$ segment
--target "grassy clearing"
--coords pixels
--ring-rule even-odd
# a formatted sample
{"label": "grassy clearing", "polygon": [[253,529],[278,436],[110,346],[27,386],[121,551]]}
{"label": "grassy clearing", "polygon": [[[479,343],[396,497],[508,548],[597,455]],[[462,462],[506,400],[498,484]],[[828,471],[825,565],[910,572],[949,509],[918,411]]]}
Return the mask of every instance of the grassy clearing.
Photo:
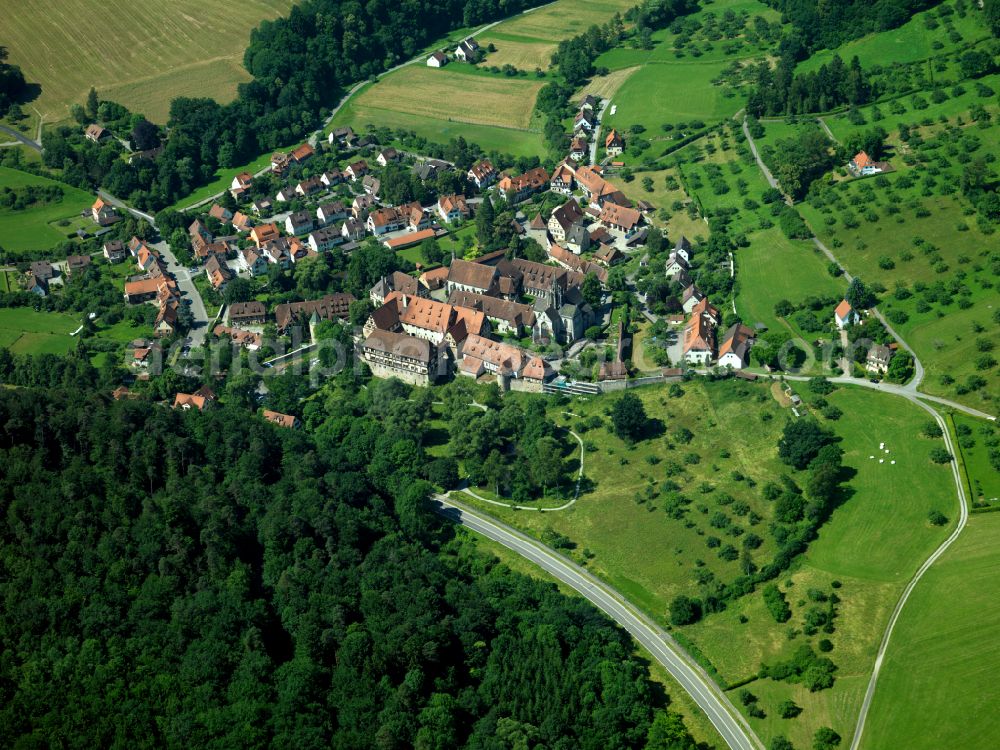
{"label": "grassy clearing", "polygon": [[446,110],[449,121],[523,129],[529,126],[535,99],[544,83],[540,81],[489,76],[475,76],[449,68],[432,69],[425,66],[411,65],[383,78],[377,86],[370,87],[357,95],[354,104],[360,108],[383,108],[426,118],[441,119],[442,110]]}
{"label": "grassy clearing", "polygon": [[556,42],[576,35],[585,31],[592,25],[605,23],[617,12],[623,12],[635,3],[630,0],[576,0],[572,3],[567,0],[560,0],[552,4],[517,16],[494,27],[493,32]]}
{"label": "grassy clearing", "polygon": [[750,247],[739,249],[736,254],[738,293],[736,300],[737,309],[745,321],[752,325],[761,321],[770,328],[786,326],[797,335],[812,341],[816,334],[804,334],[793,322],[778,318],[774,312],[775,304],[783,298],[798,304],[807,296],[842,295],[844,288],[843,282],[832,277],[826,271],[826,259],[811,241],[788,240],[777,227],[750,235]]}
{"label": "grassy clearing", "polygon": [[0,346],[6,347],[19,354],[65,354],[75,347],[76,339],[68,335],[79,327],[79,321],[72,316],[60,313],[40,312],[25,308],[2,308],[0,312]]}
{"label": "grassy clearing", "polygon": [[527,129],[531,123],[534,101],[544,81],[506,78],[477,73],[470,67],[458,72],[454,69],[434,69],[413,65],[402,69],[363,89],[339,111],[330,128],[347,125],[360,132],[372,126],[406,129],[435,142],[444,142],[460,136],[488,150],[499,150],[518,156],[538,155],[543,149],[541,132]]}
{"label": "grassy clearing", "polygon": [[[812,55],[797,66],[796,73],[815,71],[838,54],[845,63],[857,56],[865,70],[871,67],[913,62],[947,53],[960,45],[989,37],[988,33],[982,21],[982,14],[970,8],[964,19],[954,14],[950,16],[955,30],[962,38],[957,44],[948,37],[950,33],[945,24],[939,24],[933,29],[927,29],[926,18],[938,16],[939,10],[935,9],[915,14],[910,21],[895,29],[871,34],[846,43],[833,50],[824,50]],[[953,7],[953,3],[945,3],[946,6]]]}
{"label": "grassy clearing", "polygon": [[631,75],[638,70],[640,66],[635,66],[611,71],[605,76],[597,76],[579,90],[575,96],[574,101],[581,99],[586,94],[591,94],[603,98],[611,99]]}
{"label": "grassy clearing", "polygon": [[1000,513],[973,515],[961,537],[924,576],[898,622],[874,698],[863,739],[862,748],[906,747],[915,750],[940,748],[944,737],[948,746],[969,750],[991,750],[1000,744],[1000,729],[994,719],[995,676],[1000,668],[1000,652],[994,647],[1000,637],[1000,600],[996,596],[996,572],[1000,561]]}
{"label": "grassy clearing", "polygon": [[554,43],[516,37],[512,35],[498,34],[488,32],[478,37],[479,43],[484,47],[491,43],[496,47],[496,52],[487,53],[482,65],[491,66],[497,66],[512,65],[520,70],[533,71],[537,68],[546,70],[557,47]]}
{"label": "grassy clearing", "polygon": [[[737,599],[726,610],[680,631],[709,659],[727,684],[753,675],[762,663],[788,657],[800,644],[827,637],[835,644],[831,656],[839,667],[834,688],[816,693],[785,683],[758,680],[749,687],[758,695],[769,718],[753,721],[765,741],[779,732],[791,736],[796,746],[807,747],[815,729],[826,724],[846,735],[857,711],[882,629],[903,584],[948,530],[928,524],[927,513],[934,508],[954,517],[954,491],[948,469],[931,463],[927,455],[934,442],[917,436],[927,414],[904,400],[864,389],[839,390],[826,398],[845,412],[841,420],[826,423],[842,440],[846,465],[852,473],[847,495],[803,557],[778,581],[794,613],[788,624],[776,624],[757,593]],[[599,448],[586,454],[587,475],[598,483],[569,511],[548,514],[508,511],[491,506],[486,510],[537,536],[550,529],[569,538],[577,546],[572,554],[663,623],[669,601],[678,593],[699,594],[694,571],[710,571],[725,580],[737,563],[722,561],[706,543],[707,536],[720,531],[701,528],[715,498],[724,492],[761,513],[765,531],[772,508],[761,500],[760,490],[734,478],[734,469],[762,484],[788,469],[776,459],[775,442],[788,412],[772,398],[767,382],[754,384],[686,382],[682,399],[670,399],[662,387],[636,389],[649,414],[667,424],[668,438],[642,442],[631,451],[602,426],[582,436]],[[682,492],[694,500],[683,521],[672,520],[659,506],[663,500],[636,501],[647,485],[662,477],[670,462],[683,463],[688,452],[701,455],[698,464],[683,464]],[[799,629],[810,603],[805,595],[810,587],[830,591],[834,579],[842,583],[834,634],[788,637],[790,628]],[[580,416],[601,415],[614,397],[575,402],[569,408]],[[791,697],[806,711],[794,722],[777,719],[777,703]],[[681,445],[672,437],[682,425],[695,433],[690,445]],[[871,458],[884,441],[897,465]],[[774,551],[770,539],[753,557],[765,560]],[[705,495],[699,488],[706,482],[715,489]],[[562,421],[573,426],[580,420],[573,416]]]}
{"label": "grassy clearing", "polygon": [[69,104],[83,101],[91,85],[95,85],[101,97],[114,99],[158,122],[165,123],[171,98],[182,95],[210,96],[226,102],[235,95],[237,84],[250,79],[240,63],[251,31],[261,20],[284,14],[292,4],[291,0],[227,0],[210,4],[188,0],[165,3],[154,0],[109,0],[101,5],[99,13],[87,0],[60,0],[41,13],[28,4],[6,1],[0,4],[5,24],[4,44],[9,47],[11,62],[22,67],[27,79],[41,84],[42,94],[34,104],[50,123],[67,118]]}
{"label": "grassy clearing", "polygon": [[[28,185],[56,185],[64,191],[61,201],[34,206],[20,211],[0,209],[0,246],[13,254],[48,249],[67,239],[73,231],[72,226],[60,227],[57,222],[78,220],[81,211],[90,207],[94,199],[92,195],[76,188],[25,172],[0,166],[0,187],[18,188]],[[89,222],[90,227],[96,226]]]}
{"label": "grassy clearing", "polygon": [[662,124],[669,123],[674,124],[699,119],[705,122],[717,121],[733,114],[741,105],[735,97],[727,98],[725,94],[732,90],[712,83],[721,73],[725,65],[721,63],[692,64],[681,67],[671,67],[651,63],[634,72],[620,87],[613,101],[617,108],[615,114],[605,113],[605,127],[626,130],[637,124],[644,126],[648,137],[660,136]]}
{"label": "grassy clearing", "polygon": [[243,172],[254,174],[269,165],[272,156],[270,152],[260,156],[248,164],[238,167],[217,170],[213,181],[200,188],[168,208],[174,210],[180,210],[195,204],[221,192],[229,189],[235,176]]}

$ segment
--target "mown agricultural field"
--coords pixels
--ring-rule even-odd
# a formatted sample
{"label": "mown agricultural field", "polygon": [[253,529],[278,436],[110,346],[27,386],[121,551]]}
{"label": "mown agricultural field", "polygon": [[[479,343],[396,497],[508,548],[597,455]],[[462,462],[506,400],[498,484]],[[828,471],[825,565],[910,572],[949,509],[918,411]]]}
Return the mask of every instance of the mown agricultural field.
{"label": "mown agricultural field", "polygon": [[[831,641],[829,656],[837,666],[833,687],[812,692],[804,685],[758,678],[747,685],[766,715],[752,720],[765,741],[778,734],[788,735],[798,747],[806,747],[818,726],[831,726],[846,735],[853,725],[882,630],[903,585],[948,530],[928,523],[928,512],[937,509],[952,519],[958,514],[950,471],[929,461],[929,450],[941,442],[919,436],[928,414],[905,400],[866,390],[842,389],[823,397],[843,413],[837,421],[822,420],[839,437],[850,485],[807,552],[775,581],[790,606],[790,619],[779,624],[766,609],[761,590],[732,600],[723,610],[675,631],[705,656],[725,685],[753,678],[762,664],[789,658],[803,643],[819,649],[819,640]],[[791,412],[777,403],[767,382],[750,385],[732,382],[682,384],[683,397],[664,386],[636,390],[650,416],[664,424],[666,432],[630,447],[609,432],[605,412],[617,395],[571,403],[561,421],[579,432],[591,423],[599,424],[580,433],[593,448],[585,453],[586,476],[595,483],[570,510],[542,514],[483,505],[484,509],[542,539],[569,548],[572,555],[666,624],[671,600],[679,594],[704,596],[706,582],[731,580],[740,573],[746,553],[733,557],[726,548],[742,546],[742,538],[751,534],[764,538],[748,557],[763,565],[776,549],[767,531],[776,508],[763,496],[764,485],[790,470],[777,459],[776,441]],[[832,605],[835,609],[829,630],[811,631],[809,622]],[[777,705],[791,699],[804,710],[798,719],[780,719]],[[676,491],[690,503],[678,509]],[[815,400],[804,387],[801,393],[808,403]]]}
{"label": "mown agricultural field", "polygon": [[477,38],[479,42],[484,48],[492,43],[497,49],[493,52],[487,52],[482,65],[503,67],[510,64],[519,70],[530,71],[547,69],[557,45],[551,41],[497,32],[491,29]]}
{"label": "mown agricultural field", "polygon": [[80,327],[77,318],[60,313],[39,312],[26,308],[0,308],[0,345],[18,354],[65,354],[75,347],[76,340],[68,334]]}
{"label": "mown agricultural field", "polygon": [[478,73],[473,67],[453,64],[443,69],[432,69],[415,63],[387,76],[360,92],[341,109],[334,121],[334,126],[349,125],[362,132],[368,125],[411,130],[422,136],[441,142],[460,136],[489,150],[495,148],[519,155],[536,155],[542,150],[541,133],[531,127],[535,99],[544,82],[536,79],[515,79]]}
{"label": "mown agricultural field", "polygon": [[241,63],[250,32],[261,20],[285,14],[293,0],[226,0],[212,3],[178,0],[168,3],[151,0],[108,0],[97,5],[87,0],[64,0],[46,4],[43,12],[35,5],[14,0],[0,0],[0,15],[4,20],[3,44],[9,48],[11,62],[20,66],[29,81],[41,84],[41,96],[33,103],[49,122],[65,119],[71,104],[83,101],[92,85],[103,99],[118,101],[160,123],[166,122],[170,100],[177,96],[209,96],[225,102],[235,96],[237,84],[250,79]]}
{"label": "mown agricultural field", "polygon": [[[64,192],[60,200],[32,205],[18,211],[0,207],[0,247],[11,253],[20,253],[50,248],[65,240],[73,231],[70,222],[79,222],[80,212],[90,207],[95,199],[92,195],[63,183],[6,167],[0,167],[0,188],[18,189],[27,186],[56,186]],[[66,226],[59,226],[65,220]]]}
{"label": "mown agricultural field", "polygon": [[996,595],[996,572],[1000,563],[1000,513],[972,515],[966,529],[944,556],[930,569],[912,595],[897,624],[873,701],[861,747],[872,750],[891,746],[920,750],[933,750],[944,745],[968,750],[991,750],[997,746],[995,715],[995,678],[1000,666],[1000,653],[995,646],[1000,636],[1000,600]]}
{"label": "mown agricultural field", "polygon": [[617,12],[623,12],[636,3],[629,0],[559,0],[549,5],[522,14],[502,23],[491,29],[489,33],[509,35],[531,39],[555,42],[574,36],[585,31],[592,25],[605,23]]}

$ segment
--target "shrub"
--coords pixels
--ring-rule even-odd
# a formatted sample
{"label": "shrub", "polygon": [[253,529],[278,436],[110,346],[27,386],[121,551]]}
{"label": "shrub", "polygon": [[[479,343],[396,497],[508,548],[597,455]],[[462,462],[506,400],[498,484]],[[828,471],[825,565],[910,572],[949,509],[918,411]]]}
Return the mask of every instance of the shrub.
{"label": "shrub", "polygon": [[672,600],[670,604],[670,615],[671,623],[676,626],[681,626],[695,623],[702,618],[702,607],[701,602],[697,599],[688,597],[684,595],[679,595]]}
{"label": "shrub", "polygon": [[932,510],[928,515],[928,519],[931,524],[937,526],[942,526],[948,523],[948,518],[941,512],[937,510]]}
{"label": "shrub", "polygon": [[934,463],[943,464],[951,462],[953,458],[951,454],[944,448],[940,447],[935,447],[929,454],[931,459]]}
{"label": "shrub", "polygon": [[793,700],[786,700],[778,705],[778,712],[781,718],[788,719],[796,718],[803,711]]}
{"label": "shrub", "polygon": [[791,616],[791,611],[783,593],[778,588],[775,584],[768,584],[763,590],[763,595],[767,608],[776,622],[780,623],[787,622]]}

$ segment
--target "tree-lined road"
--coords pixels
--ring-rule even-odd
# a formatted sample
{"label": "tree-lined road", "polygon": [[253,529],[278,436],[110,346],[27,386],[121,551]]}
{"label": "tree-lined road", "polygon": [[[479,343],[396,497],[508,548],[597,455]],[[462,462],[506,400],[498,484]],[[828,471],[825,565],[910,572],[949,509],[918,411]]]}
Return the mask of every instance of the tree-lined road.
{"label": "tree-lined road", "polygon": [[435,495],[438,513],[505,546],[543,569],[577,591],[630,633],[669,672],[700,707],[732,750],[763,750],[763,744],[719,687],[712,680],[670,636],[632,605],[619,593],[583,569],[542,544],[506,525],[445,496]]}

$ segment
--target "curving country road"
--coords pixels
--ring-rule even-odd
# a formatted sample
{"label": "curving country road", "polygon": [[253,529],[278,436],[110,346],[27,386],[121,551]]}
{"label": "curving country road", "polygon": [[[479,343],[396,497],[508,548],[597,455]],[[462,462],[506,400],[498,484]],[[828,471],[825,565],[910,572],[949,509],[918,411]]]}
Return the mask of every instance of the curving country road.
{"label": "curving country road", "polygon": [[445,496],[434,495],[438,504],[435,510],[446,517],[505,546],[543,569],[577,591],[629,632],[672,675],[697,703],[732,750],[763,750],[763,744],[719,687],[712,680],[670,636],[632,605],[619,593],[582,568],[540,543],[508,526]]}
{"label": "curving country road", "polygon": [[29,147],[41,153],[43,149],[40,143],[22,134],[16,130],[8,127],[4,125],[0,125],[0,132],[5,133],[17,139],[20,143]]}

